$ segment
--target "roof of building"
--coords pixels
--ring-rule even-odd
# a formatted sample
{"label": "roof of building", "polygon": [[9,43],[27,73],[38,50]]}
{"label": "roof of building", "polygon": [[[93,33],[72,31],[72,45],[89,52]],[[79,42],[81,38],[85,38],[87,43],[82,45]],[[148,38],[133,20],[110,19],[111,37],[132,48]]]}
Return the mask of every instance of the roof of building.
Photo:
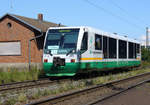
{"label": "roof of building", "polygon": [[[55,27],[59,26],[59,25],[59,24],[54,23],[42,20],[42,21],[38,19],[35,19],[26,17],[13,14],[6,14],[0,18],[0,22],[4,17],[9,16],[10,16],[23,23],[38,31],[41,32],[46,32],[46,30],[50,27]],[[64,25],[60,25],[61,27],[62,26]]]}

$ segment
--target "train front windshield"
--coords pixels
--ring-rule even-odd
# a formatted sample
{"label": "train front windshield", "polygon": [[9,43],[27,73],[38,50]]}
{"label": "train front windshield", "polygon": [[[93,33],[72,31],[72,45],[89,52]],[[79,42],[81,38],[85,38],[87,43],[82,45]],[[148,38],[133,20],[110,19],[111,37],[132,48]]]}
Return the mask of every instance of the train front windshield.
{"label": "train front windshield", "polygon": [[77,45],[77,41],[79,32],[79,29],[50,29],[47,34],[47,36],[46,40],[44,53],[49,53],[49,50],[51,54],[66,54],[72,50],[76,50]]}

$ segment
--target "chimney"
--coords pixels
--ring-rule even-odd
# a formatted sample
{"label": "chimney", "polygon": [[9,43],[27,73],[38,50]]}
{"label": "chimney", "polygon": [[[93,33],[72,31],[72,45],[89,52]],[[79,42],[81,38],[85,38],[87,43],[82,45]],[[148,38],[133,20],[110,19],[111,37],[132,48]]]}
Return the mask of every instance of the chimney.
{"label": "chimney", "polygon": [[148,48],[149,44],[149,29],[150,28],[146,27],[146,48]]}
{"label": "chimney", "polygon": [[61,23],[59,23],[58,26],[59,28],[61,25]]}
{"label": "chimney", "polygon": [[38,14],[38,19],[39,21],[43,21],[43,14],[39,13],[41,14]]}

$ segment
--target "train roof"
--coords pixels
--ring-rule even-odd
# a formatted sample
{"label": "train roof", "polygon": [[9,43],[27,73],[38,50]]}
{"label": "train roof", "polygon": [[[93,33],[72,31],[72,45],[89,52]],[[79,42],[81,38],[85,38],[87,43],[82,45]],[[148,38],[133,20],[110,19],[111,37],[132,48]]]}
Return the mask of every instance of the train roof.
{"label": "train roof", "polygon": [[141,44],[140,41],[133,39],[126,37],[128,36],[123,36],[116,34],[111,33],[100,30],[92,27],[86,26],[74,26],[70,27],[51,27],[48,29],[68,29],[72,28],[70,29],[75,28],[85,29],[89,31],[97,34],[101,34],[101,35],[113,38],[127,41],[135,43]]}

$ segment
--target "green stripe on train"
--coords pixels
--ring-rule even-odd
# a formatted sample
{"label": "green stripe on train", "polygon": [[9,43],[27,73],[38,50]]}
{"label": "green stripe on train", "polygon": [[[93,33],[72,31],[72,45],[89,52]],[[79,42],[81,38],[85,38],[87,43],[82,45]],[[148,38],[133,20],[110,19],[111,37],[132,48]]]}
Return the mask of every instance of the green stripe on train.
{"label": "green stripe on train", "polygon": [[94,69],[103,69],[105,70],[107,68],[118,68],[122,67],[137,66],[141,64],[141,61],[123,61],[115,62],[117,61],[114,61],[110,62],[88,62],[82,63],[84,62],[80,63],[66,63],[66,65],[65,66],[55,67],[54,67],[52,63],[43,63],[43,67],[45,72],[47,76],[74,76],[76,73],[81,72],[86,72],[87,70]]}

